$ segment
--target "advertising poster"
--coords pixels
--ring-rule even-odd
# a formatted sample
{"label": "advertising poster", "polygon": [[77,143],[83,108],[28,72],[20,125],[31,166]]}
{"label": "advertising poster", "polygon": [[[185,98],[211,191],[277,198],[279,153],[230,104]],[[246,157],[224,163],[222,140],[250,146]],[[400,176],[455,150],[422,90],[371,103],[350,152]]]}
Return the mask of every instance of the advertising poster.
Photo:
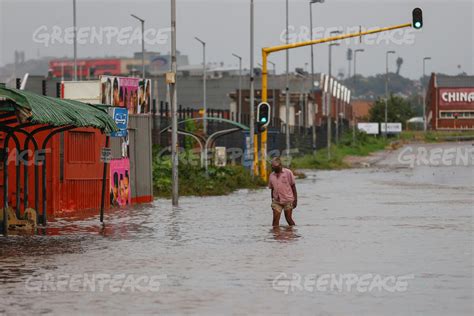
{"label": "advertising poster", "polygon": [[150,79],[144,80],[137,78],[106,76],[101,76],[101,100],[102,104],[110,105],[125,108],[127,109],[129,114],[140,114],[149,113],[151,109],[151,85],[152,83]]}
{"label": "advertising poster", "polygon": [[111,207],[116,207],[131,205],[130,171],[130,162],[128,158],[124,159],[116,159],[110,161],[110,203]]}
{"label": "advertising poster", "polygon": [[138,101],[139,102],[138,109],[138,113],[142,114],[146,113],[150,113],[151,107],[151,81],[152,80],[148,79],[143,80],[140,80],[139,86],[139,90]]}

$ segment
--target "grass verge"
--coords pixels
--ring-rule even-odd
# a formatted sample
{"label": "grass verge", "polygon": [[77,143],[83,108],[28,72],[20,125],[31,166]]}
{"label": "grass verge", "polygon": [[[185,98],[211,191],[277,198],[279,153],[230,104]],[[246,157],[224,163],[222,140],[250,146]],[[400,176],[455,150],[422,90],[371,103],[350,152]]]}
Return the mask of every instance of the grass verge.
{"label": "grass verge", "polygon": [[[261,188],[267,184],[258,177],[253,178],[248,170],[241,166],[211,167],[208,168],[208,175],[206,175],[205,170],[192,164],[179,163],[179,192],[180,196],[206,196],[225,195],[233,192],[239,189],[254,189]],[[171,160],[167,156],[160,159],[155,159],[153,166],[153,180],[155,197],[171,198]]]}
{"label": "grass verge", "polygon": [[291,167],[298,169],[315,169],[328,170],[348,168],[349,166],[344,162],[344,158],[348,156],[367,156],[371,153],[385,149],[389,144],[391,140],[386,140],[380,137],[378,138],[361,133],[356,134],[355,144],[352,140],[352,134],[345,134],[341,139],[338,145],[331,145],[331,159],[328,159],[327,149],[319,150],[316,155],[307,155],[293,158],[291,162]]}

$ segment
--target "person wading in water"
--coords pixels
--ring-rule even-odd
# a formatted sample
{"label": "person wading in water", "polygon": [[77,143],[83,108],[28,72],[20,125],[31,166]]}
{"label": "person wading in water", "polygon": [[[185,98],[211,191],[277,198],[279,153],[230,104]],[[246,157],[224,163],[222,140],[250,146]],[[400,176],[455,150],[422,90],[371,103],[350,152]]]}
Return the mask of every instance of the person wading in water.
{"label": "person wading in water", "polygon": [[273,227],[279,226],[280,219],[282,211],[284,210],[286,220],[290,226],[296,225],[292,218],[292,212],[297,206],[297,192],[295,182],[295,178],[291,170],[283,167],[280,158],[274,158],[272,161],[272,173],[270,174],[268,186],[271,190],[272,203],[271,207],[273,211]]}

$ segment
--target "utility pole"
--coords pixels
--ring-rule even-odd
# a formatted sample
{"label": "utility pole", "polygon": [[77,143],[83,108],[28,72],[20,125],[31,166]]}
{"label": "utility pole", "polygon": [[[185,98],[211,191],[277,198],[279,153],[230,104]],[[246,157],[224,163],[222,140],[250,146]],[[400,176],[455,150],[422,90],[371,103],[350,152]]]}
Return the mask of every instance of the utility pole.
{"label": "utility pole", "polygon": [[[331,152],[332,124],[332,116],[331,118],[332,112],[332,100],[331,100],[333,88],[332,79],[332,47],[337,45],[338,47],[339,43],[330,43],[329,46],[329,63],[328,67],[329,85],[329,90],[327,96],[328,96],[327,121],[327,142],[328,160],[332,159],[331,158]],[[341,33],[338,31],[334,31],[330,33],[331,35]]]}
{"label": "utility pole", "polygon": [[[311,81],[312,79],[311,92],[312,96],[314,96],[315,71],[314,68],[314,47],[315,46],[311,45]],[[317,138],[316,131],[316,121],[315,116],[316,118],[315,111],[314,111],[313,115],[312,126],[312,140],[313,154],[316,155],[316,140],[317,142],[316,136]],[[311,0],[309,4],[310,10],[310,39],[313,40],[313,23],[312,4],[317,3],[324,3],[324,0]]]}
{"label": "utility pole", "polygon": [[[290,82],[289,71],[289,50],[286,50],[286,100],[285,107],[286,129],[285,128],[286,135],[286,142],[287,158],[290,159],[290,129],[289,125],[290,121],[290,91],[289,86]],[[290,1],[286,0],[286,44],[289,45],[289,2]]]}
{"label": "utility pole", "polygon": [[172,78],[171,89],[171,95],[172,99],[171,103],[172,117],[172,142],[171,146],[172,158],[172,205],[177,207],[178,203],[179,194],[178,171],[178,152],[177,143],[178,139],[177,112],[177,61],[176,38],[176,0],[171,0],[171,52],[172,56],[171,71]]}
{"label": "utility pole", "polygon": [[254,0],[251,0],[250,3],[250,105],[249,103],[250,119],[249,125],[250,131],[250,142],[249,155],[252,162],[251,174],[253,177],[256,173],[257,165],[256,167],[254,155],[259,154],[255,150],[255,135],[254,124],[255,118],[254,107],[255,103],[254,86],[254,28]]}
{"label": "utility pole", "polygon": [[[206,63],[206,42],[203,41],[197,37],[195,37],[196,40],[202,44],[203,48],[203,131],[204,135],[207,135],[207,120],[206,122],[207,114],[207,93],[206,82],[207,78]],[[206,160],[207,159],[207,155],[205,155]],[[206,152],[206,147],[205,150]]]}
{"label": "utility pole", "polygon": [[389,96],[388,81],[389,70],[388,65],[388,58],[389,54],[395,54],[395,51],[391,50],[393,51],[387,51],[386,54],[386,69],[385,88],[386,97],[385,100],[385,129],[383,134],[385,138],[387,138],[388,126],[387,128],[388,118],[388,100]]}
{"label": "utility pole", "polygon": [[240,123],[242,123],[242,118],[241,114],[242,110],[242,57],[238,55],[233,53],[232,55],[238,59],[239,61],[239,95],[238,110],[238,114],[236,118],[236,120]]}
{"label": "utility pole", "polygon": [[141,24],[142,38],[141,43],[142,41],[142,73],[143,85],[145,85],[145,47],[144,32],[145,32],[144,28],[144,24],[145,20],[140,18],[137,16],[133,14],[131,14],[132,17],[138,20]]}
{"label": "utility pole", "polygon": [[[275,85],[274,83],[272,92],[273,98],[273,108],[271,112],[272,112],[272,118],[275,118],[276,106],[276,92]],[[276,64],[270,61],[269,62],[273,67],[274,76],[276,79]]]}
{"label": "utility pole", "polygon": [[[356,49],[354,52],[354,62],[353,81],[353,85],[354,95],[356,92],[356,73],[357,53],[359,52],[363,52],[366,50],[362,49]],[[353,141],[353,145],[355,145],[356,131],[356,125],[355,112],[353,106],[352,107],[353,128],[352,135]],[[350,102],[350,98],[349,101],[347,102]]]}
{"label": "utility pole", "polygon": [[423,108],[424,132],[428,131],[427,130],[427,126],[426,109],[426,89],[424,83],[423,85],[423,81],[426,75],[425,70],[425,63],[427,60],[431,60],[431,57],[424,57],[423,60],[423,76],[421,82],[422,87],[423,87],[422,91],[423,97]]}
{"label": "utility pole", "polygon": [[73,47],[74,61],[74,81],[77,81],[77,34],[76,15],[76,0],[73,0],[73,27],[74,43]]}

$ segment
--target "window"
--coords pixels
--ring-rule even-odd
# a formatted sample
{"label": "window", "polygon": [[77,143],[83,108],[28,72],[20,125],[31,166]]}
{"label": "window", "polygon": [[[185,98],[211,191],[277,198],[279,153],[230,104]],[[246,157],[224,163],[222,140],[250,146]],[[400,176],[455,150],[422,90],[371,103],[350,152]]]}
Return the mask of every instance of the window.
{"label": "window", "polygon": [[454,119],[454,114],[457,113],[458,115],[458,119],[474,119],[474,111],[440,111],[440,118],[445,119]]}

